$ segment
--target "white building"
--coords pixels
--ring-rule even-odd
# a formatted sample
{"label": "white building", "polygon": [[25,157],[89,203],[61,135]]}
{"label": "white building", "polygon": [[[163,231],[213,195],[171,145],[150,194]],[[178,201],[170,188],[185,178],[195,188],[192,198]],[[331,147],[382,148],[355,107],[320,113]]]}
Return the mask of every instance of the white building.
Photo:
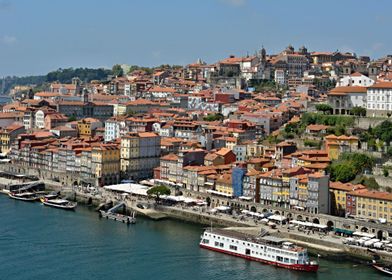
{"label": "white building", "polygon": [[233,148],[233,152],[236,156],[236,160],[239,161],[245,161],[246,159],[247,150],[247,146],[245,145],[235,145]]}
{"label": "white building", "polygon": [[337,87],[331,90],[328,94],[328,104],[332,106],[333,110],[333,114],[350,114],[350,110],[354,107],[360,107],[367,108],[367,91],[366,87],[352,86],[347,86],[345,87]]}
{"label": "white building", "polygon": [[112,141],[123,136],[128,132],[125,118],[112,118],[105,121],[105,129],[104,140],[107,141]]}
{"label": "white building", "polygon": [[359,86],[368,87],[373,85],[375,81],[366,76],[358,72],[356,72],[352,74],[347,76],[342,77],[337,83],[338,88],[339,87],[352,86]]}
{"label": "white building", "polygon": [[378,82],[371,86],[367,90],[367,115],[371,117],[381,116],[382,117],[386,117],[390,114],[392,114],[392,82]]}
{"label": "white building", "polygon": [[275,71],[275,82],[278,84],[282,85],[286,84],[286,74],[284,70],[278,69],[276,70]]}
{"label": "white building", "polygon": [[35,114],[35,127],[41,129],[45,128],[45,114],[42,110],[38,110]]}

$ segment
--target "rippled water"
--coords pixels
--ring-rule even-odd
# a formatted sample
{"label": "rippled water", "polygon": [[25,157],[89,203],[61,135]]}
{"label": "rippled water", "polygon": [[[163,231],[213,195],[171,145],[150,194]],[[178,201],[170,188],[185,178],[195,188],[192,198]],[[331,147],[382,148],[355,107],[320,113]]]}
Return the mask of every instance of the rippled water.
{"label": "rippled water", "polygon": [[344,262],[340,263],[320,260],[320,268],[317,274],[294,272],[198,248],[199,237],[203,230],[200,226],[167,220],[156,222],[139,218],[137,224],[128,226],[117,222],[99,219],[97,213],[80,206],[75,212],[69,212],[44,206],[38,203],[29,203],[12,200],[0,194],[0,279],[68,279],[157,279],[161,280],[172,279],[269,279],[273,280],[284,279],[388,279],[367,266]]}

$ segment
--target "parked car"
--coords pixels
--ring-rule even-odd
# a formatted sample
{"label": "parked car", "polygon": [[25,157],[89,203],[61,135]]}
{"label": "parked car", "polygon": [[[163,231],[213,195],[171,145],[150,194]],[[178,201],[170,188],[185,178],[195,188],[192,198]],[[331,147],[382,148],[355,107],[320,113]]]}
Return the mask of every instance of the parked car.
{"label": "parked car", "polygon": [[136,205],[136,207],[141,209],[145,209],[145,207],[141,204],[140,203]]}

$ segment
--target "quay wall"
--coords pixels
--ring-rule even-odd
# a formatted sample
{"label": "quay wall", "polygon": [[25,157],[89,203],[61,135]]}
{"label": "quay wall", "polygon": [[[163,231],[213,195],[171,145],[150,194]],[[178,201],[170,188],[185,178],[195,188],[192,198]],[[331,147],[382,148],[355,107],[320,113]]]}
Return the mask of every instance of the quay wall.
{"label": "quay wall", "polygon": [[249,225],[234,220],[232,221],[225,219],[215,215],[202,214],[197,212],[183,211],[180,209],[165,207],[158,207],[156,208],[164,212],[168,217],[179,220],[195,223],[208,226],[211,226],[211,224],[215,227],[240,227],[249,226]]}

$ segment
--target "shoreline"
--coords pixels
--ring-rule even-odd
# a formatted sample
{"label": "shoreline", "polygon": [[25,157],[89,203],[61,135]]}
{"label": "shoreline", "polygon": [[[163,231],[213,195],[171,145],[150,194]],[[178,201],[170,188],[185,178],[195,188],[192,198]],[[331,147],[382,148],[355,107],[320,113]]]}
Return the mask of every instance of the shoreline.
{"label": "shoreline", "polygon": [[[266,226],[260,225],[250,225],[249,222],[243,222],[232,219],[230,220],[223,216],[197,212],[187,209],[181,207],[159,206],[152,209],[152,213],[146,213],[135,207],[137,203],[145,201],[137,199],[133,201],[126,201],[127,206],[139,215],[154,220],[169,219],[206,226],[210,226],[219,227],[229,228],[235,231],[251,234],[255,236],[259,233],[261,228],[267,229],[270,235],[280,237],[304,247],[308,249],[310,254],[316,256],[320,255],[327,260],[339,260],[343,259],[357,263],[367,263],[373,260],[373,253],[369,252],[367,248],[356,246],[350,246],[317,238],[313,236],[307,236],[293,231],[287,232],[279,228],[272,230]],[[392,265],[392,255],[385,252],[377,251],[377,253],[381,258],[382,262]],[[79,203],[86,204],[86,198],[92,196],[85,194],[76,194],[76,198]],[[158,219],[154,216],[156,212],[165,214]],[[338,237],[332,237],[335,238],[340,241]],[[102,203],[107,201],[100,201]]]}
{"label": "shoreline", "polygon": [[[140,203],[154,205],[154,203],[148,200],[147,201],[133,197],[124,200],[118,195],[111,193],[106,193],[104,197],[98,197],[88,193],[77,192],[71,188],[65,188],[59,184],[49,184],[45,183],[46,190],[60,191],[60,193],[68,198],[84,205],[97,207],[103,203],[111,201],[114,203],[120,202],[125,202],[128,209],[135,212],[137,214],[156,221],[163,219],[171,219],[183,222],[187,222],[205,226],[211,226],[211,222],[214,227],[227,227],[235,231],[251,234],[256,236],[262,228],[267,230],[270,235],[280,237],[304,247],[308,249],[310,254],[323,257],[328,260],[340,260],[342,259],[358,263],[368,262],[373,259],[374,253],[368,251],[367,248],[356,246],[349,246],[337,242],[333,242],[312,236],[305,236],[294,231],[288,232],[281,226],[274,230],[262,225],[252,224],[245,222],[227,218],[220,215],[215,215],[191,210],[180,207],[163,206],[159,205],[157,207],[142,209],[135,206]],[[374,250],[380,257],[382,262],[392,265],[392,254],[381,251]],[[339,239],[337,236],[333,238]]]}

